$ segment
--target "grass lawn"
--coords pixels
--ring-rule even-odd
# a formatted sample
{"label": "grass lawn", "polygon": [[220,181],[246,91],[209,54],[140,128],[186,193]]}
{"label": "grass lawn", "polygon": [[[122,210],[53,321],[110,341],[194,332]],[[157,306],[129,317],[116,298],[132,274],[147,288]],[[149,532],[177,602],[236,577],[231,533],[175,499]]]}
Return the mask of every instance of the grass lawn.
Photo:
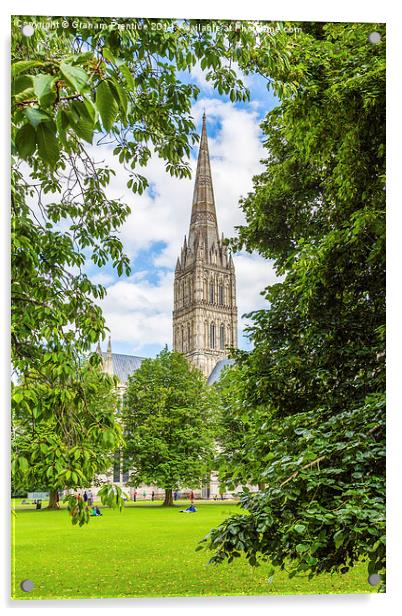
{"label": "grass lawn", "polygon": [[[65,510],[51,511],[20,507],[16,500],[16,514],[13,518],[13,598],[24,599],[192,596],[225,595],[258,595],[312,593],[364,593],[377,591],[367,583],[366,565],[361,564],[345,575],[325,575],[311,581],[304,577],[289,578],[283,571],[275,573],[272,583],[268,582],[265,567],[252,569],[244,559],[236,559],[231,565],[207,566],[208,555],[205,551],[194,552],[198,541],[213,527],[239,508],[229,503],[197,504],[198,512],[193,514],[180,514],[179,507],[163,508],[155,504],[127,506],[122,513],[104,508],[102,517],[91,519],[89,525],[82,527],[73,527]],[[23,579],[33,580],[35,588],[26,594],[18,586]]]}

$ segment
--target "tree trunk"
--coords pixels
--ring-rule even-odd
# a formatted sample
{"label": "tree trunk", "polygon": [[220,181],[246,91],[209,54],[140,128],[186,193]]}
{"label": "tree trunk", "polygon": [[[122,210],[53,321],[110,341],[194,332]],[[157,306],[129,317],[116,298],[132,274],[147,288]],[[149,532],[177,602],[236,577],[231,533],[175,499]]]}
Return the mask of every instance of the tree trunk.
{"label": "tree trunk", "polygon": [[51,490],[49,492],[49,498],[48,509],[59,509],[59,502],[57,496],[57,491]]}
{"label": "tree trunk", "polygon": [[265,483],[261,482],[259,483],[258,484],[258,488],[261,492],[262,491],[265,489]]}
{"label": "tree trunk", "polygon": [[165,498],[163,504],[163,506],[173,506],[173,490],[171,489],[165,489]]}

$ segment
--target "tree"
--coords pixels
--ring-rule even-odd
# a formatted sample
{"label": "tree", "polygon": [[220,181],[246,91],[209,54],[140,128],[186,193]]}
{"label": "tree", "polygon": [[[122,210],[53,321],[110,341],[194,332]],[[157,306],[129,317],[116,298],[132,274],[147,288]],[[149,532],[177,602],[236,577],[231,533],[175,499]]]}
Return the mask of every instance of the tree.
{"label": "tree", "polygon": [[[239,358],[243,383],[239,387],[238,408],[245,404],[247,422],[263,416],[253,442],[246,441],[252,459],[261,456],[266,490],[257,494],[243,493],[242,506],[249,513],[230,518],[208,536],[205,542],[215,552],[212,561],[230,560],[244,552],[252,565],[268,559],[273,565],[296,573],[346,572],[357,560],[368,559],[368,572],[385,573],[385,455],[384,370],[385,172],[385,28],[379,24],[310,24],[292,38],[291,46],[279,38],[276,45],[290,66],[286,72],[270,67],[268,75],[281,98],[281,104],[268,115],[263,125],[268,156],[264,172],[254,179],[254,191],[241,203],[247,220],[234,244],[256,250],[272,260],[284,280],[267,289],[266,296],[271,308],[253,313],[250,334],[255,347],[247,357]],[[264,44],[254,56],[259,70],[264,72]],[[382,34],[379,45],[371,45],[367,35],[374,30]]]}
{"label": "tree", "polygon": [[165,349],[154,359],[145,359],[135,373],[130,376],[123,406],[123,418],[124,434],[126,443],[123,457],[126,470],[131,470],[129,484],[137,486],[143,483],[159,486],[165,490],[164,506],[173,505],[173,490],[188,486],[193,487],[200,486],[208,480],[213,458],[214,446],[213,393],[200,372],[189,365],[186,359],[182,354]]}
{"label": "tree", "polygon": [[[117,233],[131,210],[128,205],[110,197],[107,189],[114,170],[97,160],[95,146],[105,143],[110,145],[116,158],[127,170],[127,186],[137,195],[147,188],[147,178],[139,172],[153,153],[165,161],[167,173],[187,178],[191,172],[185,158],[196,138],[190,105],[200,92],[197,87],[179,78],[179,71],[190,71],[198,60],[208,78],[219,91],[228,93],[233,100],[245,100],[249,94],[229,64],[237,43],[248,38],[247,29],[225,33],[223,28],[213,31],[197,29],[198,22],[178,22],[174,20],[136,20],[129,29],[125,19],[91,18],[91,27],[85,18],[67,18],[68,28],[54,18],[29,17],[34,29],[33,36],[26,36],[22,27],[28,20],[14,17],[12,23],[12,181],[11,202],[12,282],[11,289],[12,311],[11,334],[13,367],[18,380],[36,380],[45,387],[60,377],[73,381],[78,378],[82,358],[90,354],[91,346],[105,335],[105,324],[98,302],[106,294],[103,286],[92,283],[85,271],[90,262],[100,267],[110,262],[120,276],[130,272],[130,264]],[[55,420],[54,429],[64,439],[66,429],[56,411],[59,404],[58,393],[47,387],[48,415]],[[79,424],[72,421],[68,425],[73,440]],[[18,398],[23,394],[29,404],[28,389],[15,391]],[[78,411],[82,401],[75,397],[69,401]],[[101,359],[93,353],[89,361],[98,365]],[[37,428],[42,418],[40,414],[36,419]]]}
{"label": "tree", "polygon": [[[248,367],[245,359],[247,355],[244,351],[237,351],[232,354],[237,358],[237,364],[226,368],[215,386],[217,394],[217,438],[218,452],[216,458],[216,463],[219,470],[219,480],[221,484],[229,489],[233,490],[239,485],[253,484],[263,488],[263,473],[265,469],[265,461],[261,455],[260,444],[260,431],[265,429],[266,413],[248,401],[245,389],[248,378]],[[256,439],[260,447],[255,448]]]}
{"label": "tree", "polygon": [[[97,474],[109,472],[113,462],[113,453],[123,444],[122,431],[116,415],[117,400],[115,380],[87,362],[81,368],[77,379],[61,377],[44,381],[27,377],[19,384],[13,387],[12,454],[13,485],[16,490],[50,491],[49,508],[55,508],[57,491],[78,489],[92,484]],[[101,493],[106,504],[116,504],[120,504],[120,493],[115,491],[111,495],[105,487]],[[88,522],[89,518],[84,509],[73,515],[73,522]],[[73,507],[77,505],[75,497],[71,496],[68,500]]]}

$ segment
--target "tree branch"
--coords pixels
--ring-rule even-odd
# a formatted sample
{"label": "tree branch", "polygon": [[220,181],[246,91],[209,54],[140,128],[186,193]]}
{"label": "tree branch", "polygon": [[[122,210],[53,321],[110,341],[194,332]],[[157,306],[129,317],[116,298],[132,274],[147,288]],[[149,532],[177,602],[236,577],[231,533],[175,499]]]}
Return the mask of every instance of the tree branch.
{"label": "tree branch", "polygon": [[300,472],[315,465],[319,465],[320,462],[327,458],[326,454],[309,463],[303,466],[300,470],[295,472],[280,484],[280,487],[282,487],[292,480],[298,476]]}

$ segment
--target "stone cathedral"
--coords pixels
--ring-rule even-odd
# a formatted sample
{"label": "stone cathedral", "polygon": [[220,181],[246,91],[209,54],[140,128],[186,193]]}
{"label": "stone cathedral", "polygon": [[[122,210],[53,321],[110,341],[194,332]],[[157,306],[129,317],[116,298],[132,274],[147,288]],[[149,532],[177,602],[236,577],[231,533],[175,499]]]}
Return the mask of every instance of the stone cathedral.
{"label": "stone cathedral", "polygon": [[228,253],[223,236],[219,236],[206,129],[206,118],[204,113],[194,189],[188,239],[185,235],[183,246],[176,265],[174,287],[173,332],[173,349],[184,353],[188,360],[208,378],[221,360],[227,358],[230,347],[237,347],[237,318],[235,270],[232,258]]}

